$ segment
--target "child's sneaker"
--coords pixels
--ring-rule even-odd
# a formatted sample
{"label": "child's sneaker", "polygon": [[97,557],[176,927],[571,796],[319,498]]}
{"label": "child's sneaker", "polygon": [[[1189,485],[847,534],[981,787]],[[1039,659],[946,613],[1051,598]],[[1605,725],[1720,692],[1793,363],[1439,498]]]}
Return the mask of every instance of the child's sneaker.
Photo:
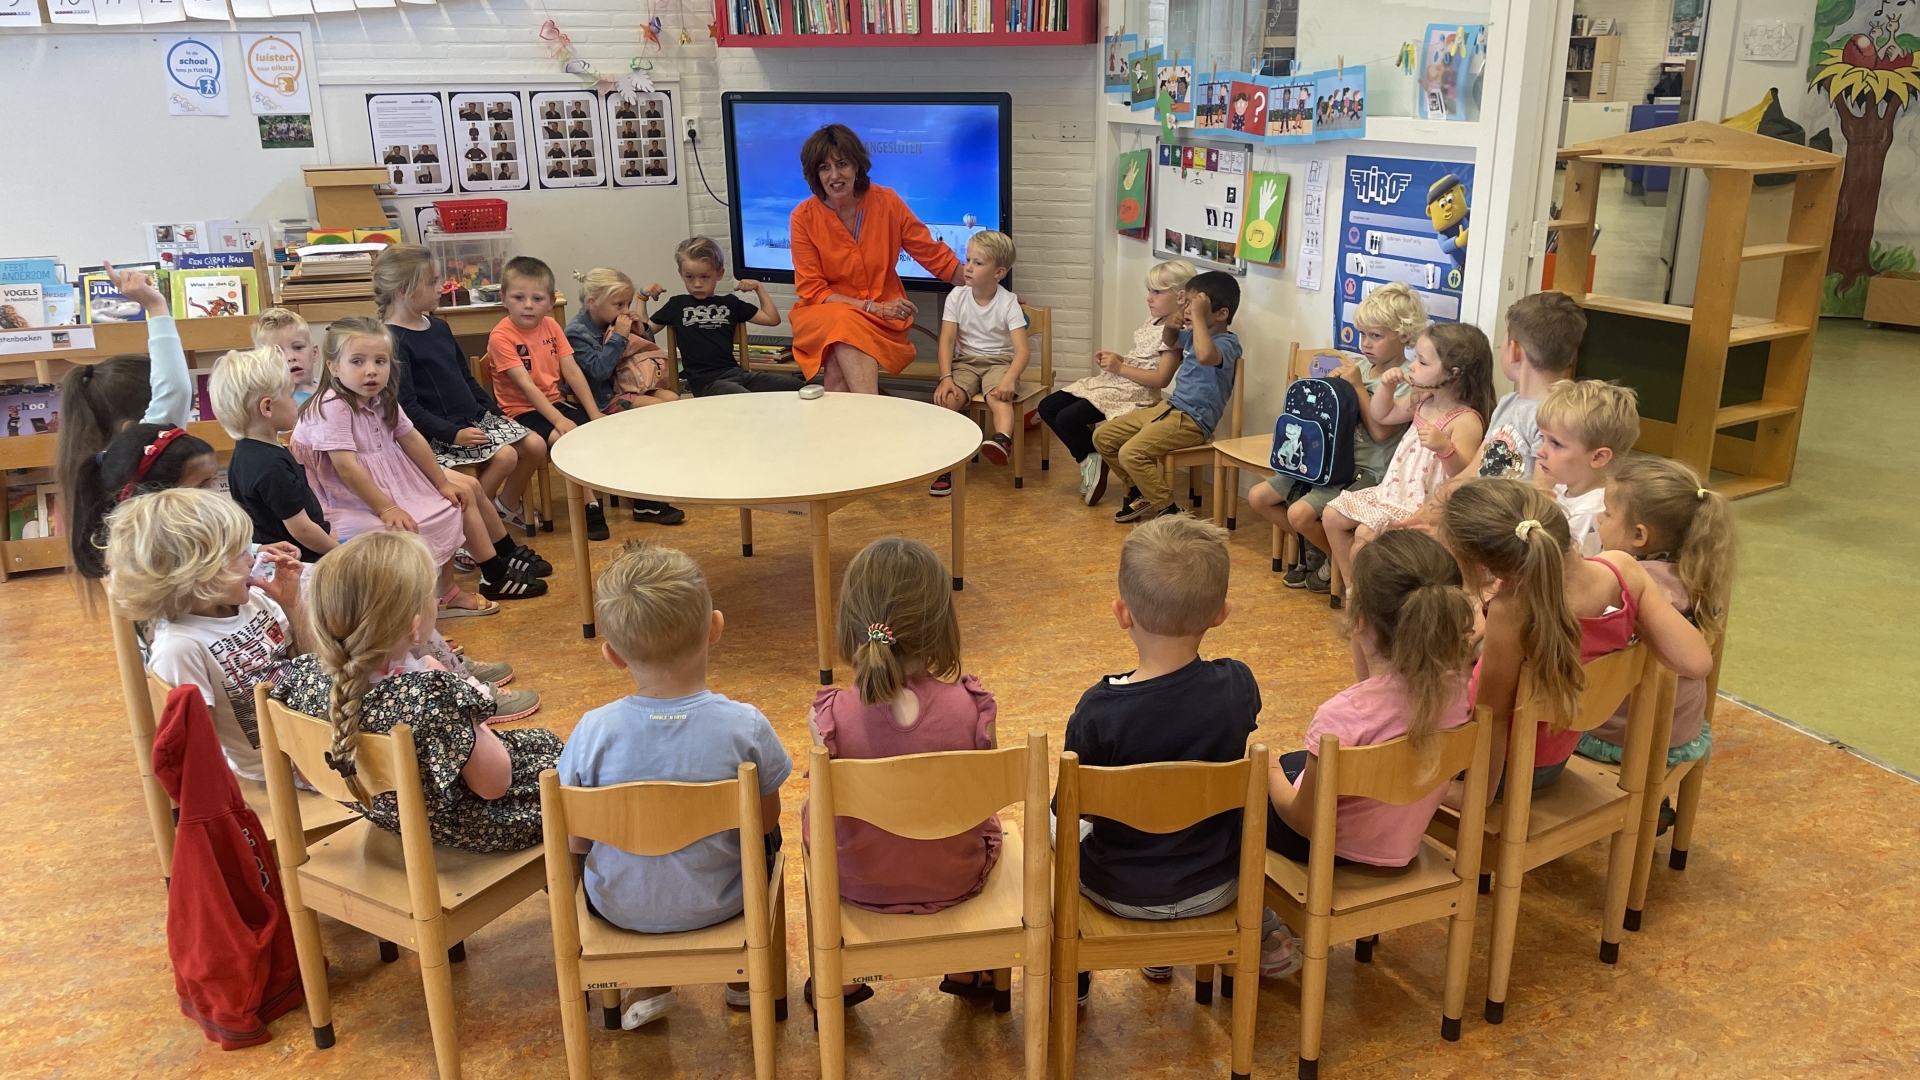
{"label": "child's sneaker", "polygon": [[1082,971],[1077,974],[1077,1002],[1079,1006],[1086,1006],[1090,995],[1090,972]]}
{"label": "child's sneaker", "polygon": [[593,541],[606,541],[611,535],[605,519],[604,512],[598,501],[587,505],[585,512],[588,540]]}
{"label": "child's sneaker", "polygon": [[665,502],[646,500],[633,500],[632,517],[634,521],[659,525],[676,525],[685,521],[685,512]]}
{"label": "child's sneaker", "polygon": [[997,433],[982,443],[980,454],[989,462],[997,466],[1005,466],[1010,462],[1011,440],[1007,435]]}
{"label": "child's sneaker", "polygon": [[1305,578],[1305,587],[1310,594],[1327,595],[1331,592],[1331,561],[1323,556],[1319,563]]}
{"label": "child's sneaker", "polygon": [[547,582],[518,571],[510,570],[497,582],[482,579],[478,592],[488,600],[512,600],[533,598],[545,595],[548,590]]}
{"label": "child's sneaker", "polygon": [[730,1007],[740,1009],[749,1009],[751,1005],[750,989],[746,988],[735,989],[732,984],[724,984],[723,996],[725,1004]]}
{"label": "child's sneaker", "polygon": [[1304,962],[1304,953],[1298,938],[1283,924],[1280,929],[1268,935],[1262,943],[1259,972],[1261,978],[1274,979],[1285,978],[1299,971]]}
{"label": "child's sneaker", "polygon": [[929,496],[939,498],[950,496],[952,492],[952,472],[942,474],[931,483],[929,489]]}
{"label": "child's sneaker", "polygon": [[677,994],[670,990],[662,994],[628,1002],[623,991],[623,1011],[621,1025],[624,1030],[635,1030],[648,1023],[666,1016],[677,1008]]}
{"label": "child's sneaker", "polygon": [[480,681],[490,683],[497,687],[503,686],[513,680],[514,672],[509,662],[477,663],[466,661],[465,665],[467,674]]}
{"label": "child's sneaker", "polygon": [[1109,478],[1109,470],[1104,460],[1096,454],[1090,454],[1082,466],[1082,494],[1086,506],[1097,506],[1104,496]]}
{"label": "child's sneaker", "polygon": [[496,546],[496,550],[504,550],[510,566],[532,577],[544,578],[552,575],[553,571],[552,565],[531,548],[516,543],[511,536],[503,538],[500,544]]}
{"label": "child's sneaker", "polygon": [[1165,508],[1157,509],[1147,500],[1141,497],[1130,500],[1115,514],[1113,520],[1117,523],[1128,523],[1154,516],[1174,508],[1172,504]]}
{"label": "child's sneaker", "polygon": [[1326,556],[1303,538],[1300,540],[1301,550],[1300,560],[1290,567],[1283,578],[1283,584],[1289,589],[1301,589],[1309,587],[1310,579],[1326,561]]}
{"label": "child's sneaker", "polygon": [[523,689],[515,690],[501,689],[495,683],[493,722],[509,722],[523,719],[539,711],[541,700],[537,692]]}
{"label": "child's sneaker", "polygon": [[1140,968],[1142,975],[1149,980],[1162,983],[1171,981],[1174,969],[1170,966],[1148,966]]}

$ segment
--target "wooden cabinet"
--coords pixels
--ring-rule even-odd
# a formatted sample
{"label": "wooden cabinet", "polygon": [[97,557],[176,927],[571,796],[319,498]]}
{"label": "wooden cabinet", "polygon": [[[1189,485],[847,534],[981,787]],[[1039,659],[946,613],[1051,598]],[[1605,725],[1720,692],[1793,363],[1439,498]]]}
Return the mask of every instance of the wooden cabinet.
{"label": "wooden cabinet", "polygon": [[1576,101],[1613,101],[1618,90],[1619,51],[1621,39],[1619,35],[1576,36],[1569,39],[1565,89],[1565,96]]}

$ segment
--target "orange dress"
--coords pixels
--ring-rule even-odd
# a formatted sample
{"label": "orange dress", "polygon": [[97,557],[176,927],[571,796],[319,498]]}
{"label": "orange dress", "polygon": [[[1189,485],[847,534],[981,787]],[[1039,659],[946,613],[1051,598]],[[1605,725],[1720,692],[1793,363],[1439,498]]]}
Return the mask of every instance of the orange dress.
{"label": "orange dress", "polygon": [[827,301],[833,293],[881,303],[906,296],[895,267],[902,249],[934,277],[951,281],[962,264],[947,245],[935,239],[893,190],[874,184],[861,200],[862,221],[858,240],[848,231],[836,212],[818,197],[810,197],[793,209],[790,225],[797,300],[790,312],[795,360],[809,379],[817,373],[825,356],[835,344],[847,344],[876,358],[888,372],[897,374],[913,361],[915,352],[908,335],[909,320],[889,320],[866,312],[856,305]]}

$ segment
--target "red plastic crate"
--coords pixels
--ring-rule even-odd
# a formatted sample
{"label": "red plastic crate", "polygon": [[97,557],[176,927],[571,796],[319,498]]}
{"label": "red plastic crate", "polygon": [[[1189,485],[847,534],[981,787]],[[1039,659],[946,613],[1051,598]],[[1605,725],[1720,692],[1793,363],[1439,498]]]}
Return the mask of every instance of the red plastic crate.
{"label": "red plastic crate", "polygon": [[442,232],[453,233],[501,231],[507,227],[507,202],[492,197],[460,200],[436,200],[433,204],[439,216]]}

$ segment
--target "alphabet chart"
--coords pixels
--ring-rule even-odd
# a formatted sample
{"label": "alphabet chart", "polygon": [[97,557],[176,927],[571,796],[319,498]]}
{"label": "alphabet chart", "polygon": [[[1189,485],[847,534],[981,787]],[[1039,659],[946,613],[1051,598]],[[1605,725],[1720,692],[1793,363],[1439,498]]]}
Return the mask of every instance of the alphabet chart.
{"label": "alphabet chart", "polygon": [[1246,262],[1240,255],[1239,240],[1246,210],[1249,170],[1253,157],[1250,143],[1199,145],[1159,143],[1151,193],[1154,204],[1151,230],[1155,256],[1166,258],[1180,257],[1237,274],[1246,273]]}

